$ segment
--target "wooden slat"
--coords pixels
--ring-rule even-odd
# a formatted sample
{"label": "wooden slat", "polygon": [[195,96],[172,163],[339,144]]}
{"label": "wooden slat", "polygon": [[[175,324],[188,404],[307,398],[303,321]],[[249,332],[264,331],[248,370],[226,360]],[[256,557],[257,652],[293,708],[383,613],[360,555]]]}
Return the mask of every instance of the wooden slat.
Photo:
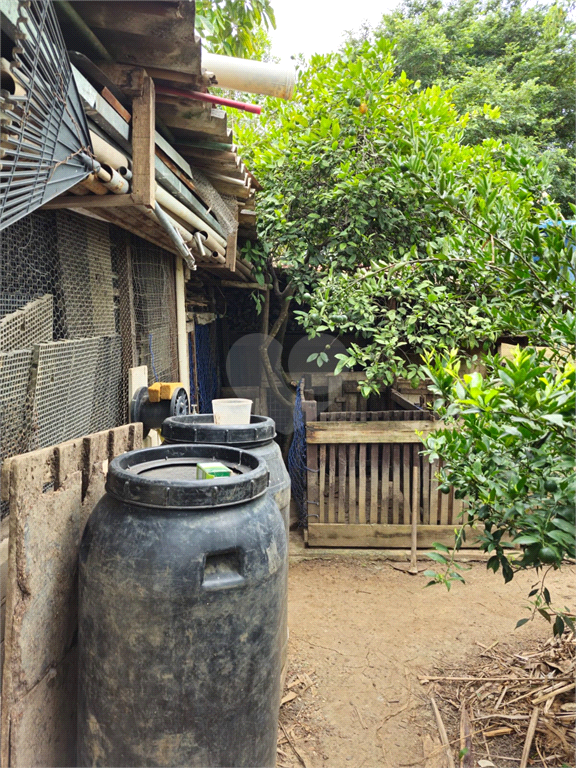
{"label": "wooden slat", "polygon": [[[318,460],[319,446],[311,445],[307,447],[307,455],[306,464],[310,471],[306,472],[307,483],[308,515],[308,519],[315,521],[322,522],[319,509],[320,509]],[[312,515],[318,515],[318,517],[312,517]]]}
{"label": "wooden slat", "polygon": [[327,522],[326,515],[325,495],[326,473],[326,460],[327,446],[322,444],[319,448],[319,522]]}
{"label": "wooden slat", "polygon": [[328,521],[332,523],[336,522],[335,507],[335,495],[336,473],[336,458],[337,446],[331,444],[328,447],[329,475],[329,485],[328,508]]}
{"label": "wooden slat", "polygon": [[346,482],[347,468],[346,445],[340,444],[338,448],[338,522],[341,523],[346,522],[345,518],[346,514]]}
{"label": "wooden slat", "polygon": [[[329,547],[362,547],[385,548],[409,548],[411,541],[411,525],[353,524],[322,524],[310,523],[308,530],[308,542],[310,546]],[[426,526],[420,525],[417,529],[417,548],[431,548],[435,541],[450,546],[454,544],[454,526]],[[478,548],[479,544],[475,536],[469,535],[466,542],[466,548]]]}
{"label": "wooden slat", "polygon": [[431,525],[437,525],[438,521],[438,507],[439,495],[438,482],[436,478],[436,475],[439,470],[438,463],[436,460],[430,467],[431,480],[430,485],[430,519],[429,521]]}
{"label": "wooden slat", "polygon": [[463,510],[463,500],[454,498],[453,503],[453,508],[451,521],[453,525],[458,525],[462,523],[463,518],[461,514]]}
{"label": "wooden slat", "polygon": [[378,444],[371,444],[370,471],[370,508],[369,519],[372,524],[378,522],[378,502],[380,493],[378,456],[379,448]]}
{"label": "wooden slat", "polygon": [[412,445],[402,445],[403,459],[403,466],[402,470],[403,480],[403,524],[409,524],[411,519],[411,465]]}
{"label": "wooden slat", "polygon": [[423,524],[427,525],[430,524],[430,463],[427,456],[423,456],[422,459],[422,487],[423,509]]}
{"label": "wooden slat", "polygon": [[357,502],[356,466],[357,452],[358,448],[356,444],[351,444],[347,446],[348,448],[348,455],[349,499],[348,503],[349,517],[349,523],[353,524],[357,522]]}
{"label": "wooden slat", "polygon": [[396,443],[393,447],[392,456],[392,516],[393,524],[399,524],[400,492],[400,473],[401,469],[400,462],[400,445]]}
{"label": "wooden slat", "polygon": [[[367,450],[365,444],[361,444],[359,448],[359,491],[358,489],[359,502],[358,511],[359,523],[366,523],[366,464]],[[366,412],[362,412],[359,416],[361,422],[365,422],[367,417]],[[359,422],[349,425],[354,427],[365,426]]]}
{"label": "wooden slat", "polygon": [[449,494],[445,494],[441,492],[439,494],[439,525],[445,525],[449,523]]}
{"label": "wooden slat", "polygon": [[390,484],[389,480],[390,468],[390,456],[391,452],[390,445],[386,444],[382,445],[381,486],[381,510],[379,522],[382,524],[388,524],[388,514],[390,495]]}
{"label": "wooden slat", "polygon": [[[336,423],[314,422],[307,424],[306,430],[308,443],[414,443],[420,441],[415,431],[422,432],[426,435],[438,428],[438,422],[420,421],[406,422],[340,422]],[[365,416],[366,412],[361,412]]]}

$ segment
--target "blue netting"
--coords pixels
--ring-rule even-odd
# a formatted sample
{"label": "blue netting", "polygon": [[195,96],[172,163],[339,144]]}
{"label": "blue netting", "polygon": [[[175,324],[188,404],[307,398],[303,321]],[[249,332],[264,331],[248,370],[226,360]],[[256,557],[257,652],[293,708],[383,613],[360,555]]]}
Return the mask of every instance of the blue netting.
{"label": "blue netting", "polygon": [[299,526],[303,528],[307,527],[307,465],[306,432],[302,404],[301,386],[298,386],[293,412],[293,437],[288,456],[288,468],[291,480],[292,497],[296,503],[298,514]]}
{"label": "blue netting", "polygon": [[199,393],[195,391],[194,383],[192,347],[190,343],[190,382],[191,402],[197,404],[199,413],[212,413],[212,400],[219,397],[219,375],[217,355],[211,337],[210,325],[197,325],[195,327],[196,351],[196,362]]}

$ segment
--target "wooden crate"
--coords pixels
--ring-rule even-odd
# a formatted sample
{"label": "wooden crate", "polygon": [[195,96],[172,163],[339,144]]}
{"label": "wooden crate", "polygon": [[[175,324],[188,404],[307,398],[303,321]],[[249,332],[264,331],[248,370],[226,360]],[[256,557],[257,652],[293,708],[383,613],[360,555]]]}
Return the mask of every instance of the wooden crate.
{"label": "wooden crate", "polygon": [[[310,546],[371,547],[410,547],[411,511],[414,499],[419,509],[418,547],[430,547],[434,541],[450,544],[454,542],[454,527],[460,523],[463,501],[455,498],[453,488],[448,495],[439,491],[436,475],[442,465],[438,462],[431,464],[427,457],[420,455],[422,444],[417,433],[428,434],[438,426],[431,413],[416,411],[396,412],[358,412],[322,414],[323,420],[307,423],[308,509],[308,542]],[[477,542],[467,541],[467,546],[478,546]],[[414,466],[418,481],[414,481]]]}

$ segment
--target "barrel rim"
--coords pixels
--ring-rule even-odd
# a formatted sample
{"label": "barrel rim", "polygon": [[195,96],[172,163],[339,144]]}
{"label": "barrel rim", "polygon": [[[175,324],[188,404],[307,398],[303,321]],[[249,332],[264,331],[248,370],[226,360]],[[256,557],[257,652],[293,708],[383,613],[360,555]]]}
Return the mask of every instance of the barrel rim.
{"label": "barrel rim", "polygon": [[162,424],[162,436],[167,442],[185,444],[185,443],[198,444],[202,443],[211,444],[256,447],[272,442],[276,436],[275,423],[270,417],[252,414],[250,424],[242,425],[214,425],[213,420],[213,413],[209,414],[191,414],[169,417]]}
{"label": "barrel rim", "polygon": [[[176,443],[131,451],[116,457],[110,462],[106,482],[106,492],[121,502],[142,507],[168,509],[214,509],[248,502],[261,496],[269,489],[269,474],[266,462],[255,455],[240,448],[209,444],[180,444]],[[224,461],[229,464],[247,468],[243,473],[230,477],[202,480],[162,479],[146,477],[130,470],[139,465],[149,466],[157,461],[160,467],[173,459],[175,464],[184,459],[195,458]]]}

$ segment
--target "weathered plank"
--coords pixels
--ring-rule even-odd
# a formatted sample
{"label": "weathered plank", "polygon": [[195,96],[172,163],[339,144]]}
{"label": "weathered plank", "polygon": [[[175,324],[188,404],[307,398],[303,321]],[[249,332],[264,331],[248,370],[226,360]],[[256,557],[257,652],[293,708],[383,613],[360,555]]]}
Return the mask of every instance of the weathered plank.
{"label": "weathered plank", "polygon": [[[306,474],[307,476],[307,486],[308,514],[311,519],[322,522],[320,515],[319,475],[319,468],[318,455],[319,447],[315,445],[311,445],[307,447],[307,455],[306,464],[309,470]],[[318,518],[311,517],[318,514]]]}
{"label": "weathered plank", "polygon": [[369,520],[372,524],[378,522],[378,511],[379,493],[380,489],[379,484],[379,465],[378,458],[379,448],[378,444],[371,444],[370,469],[370,503]]}
{"label": "weathered plank", "polygon": [[[326,479],[326,462],[327,446],[324,444],[319,446],[319,522],[329,522],[326,518],[325,491]],[[311,446],[308,446],[309,451]]]}
{"label": "weathered plank", "polygon": [[388,524],[388,517],[390,490],[390,445],[384,444],[382,447],[381,470],[381,509],[380,518],[377,522],[384,524]]}
{"label": "weathered plank", "polygon": [[332,523],[336,522],[335,509],[335,495],[336,473],[336,455],[337,447],[334,445],[328,445],[328,452],[329,469],[328,480],[329,484],[328,499],[328,522]]}
{"label": "weathered plank", "polygon": [[392,520],[393,524],[399,524],[399,513],[401,497],[400,482],[400,473],[401,469],[400,464],[400,444],[393,444],[392,461]]}
{"label": "weathered plank", "polygon": [[[373,524],[322,524],[310,523],[308,530],[308,542],[310,546],[327,547],[405,548],[409,548],[411,543],[411,526],[407,524],[395,525]],[[450,546],[454,544],[454,526],[426,526],[420,525],[417,529],[417,545],[418,549],[431,548],[435,541]],[[472,535],[468,535],[466,542],[466,548],[479,548],[478,540]]]}
{"label": "weathered plank", "polygon": [[133,99],[133,120],[132,133],[133,155],[133,168],[132,193],[141,205],[154,208],[155,199],[155,101],[154,82],[149,76],[144,79],[142,96]]}
{"label": "weathered plank", "polygon": [[391,421],[365,422],[311,422],[307,424],[307,443],[330,443],[334,444],[345,443],[412,443],[419,442],[419,438],[416,432],[421,432],[426,435],[438,428],[438,422],[419,421],[395,422]]}
{"label": "weathered plank", "polygon": [[411,461],[412,446],[408,444],[402,445],[403,459],[402,473],[403,481],[403,524],[409,524],[411,519]]}
{"label": "weathered plank", "polygon": [[75,728],[77,603],[76,598],[76,567],[79,545],[85,522],[93,507],[103,493],[106,467],[117,446],[123,450],[141,447],[142,424],[133,424],[15,457],[10,462],[9,500],[10,504],[10,526],[6,610],[5,664],[2,691],[2,766],[17,768],[40,766],[71,766],[76,764]]}

